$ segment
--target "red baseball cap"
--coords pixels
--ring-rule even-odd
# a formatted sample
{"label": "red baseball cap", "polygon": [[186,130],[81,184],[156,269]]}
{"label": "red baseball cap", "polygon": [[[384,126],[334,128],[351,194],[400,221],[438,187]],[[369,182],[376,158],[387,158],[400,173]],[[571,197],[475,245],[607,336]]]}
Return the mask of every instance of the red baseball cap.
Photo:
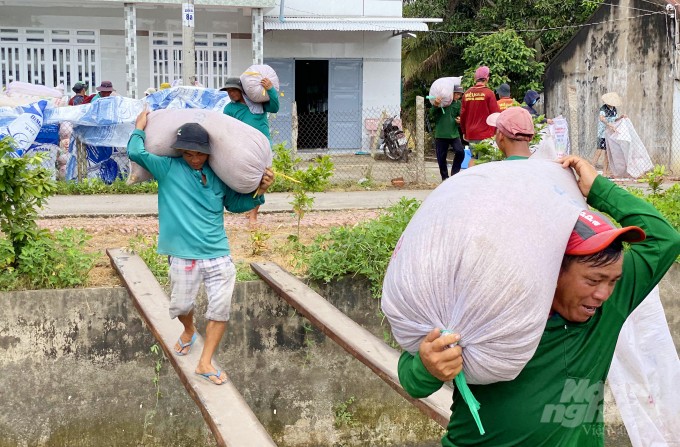
{"label": "red baseball cap", "polygon": [[533,121],[530,113],[526,110],[520,107],[511,107],[500,113],[493,113],[488,116],[486,122],[490,126],[495,127],[503,133],[507,137],[515,140],[526,141],[531,141],[535,132]]}
{"label": "red baseball cap", "polygon": [[603,215],[597,212],[589,210],[583,210],[580,214],[579,218],[571,234],[566,250],[565,254],[581,256],[593,254],[602,251],[616,239],[631,243],[640,242],[646,239],[646,234],[640,227],[633,226],[618,228],[608,219]]}

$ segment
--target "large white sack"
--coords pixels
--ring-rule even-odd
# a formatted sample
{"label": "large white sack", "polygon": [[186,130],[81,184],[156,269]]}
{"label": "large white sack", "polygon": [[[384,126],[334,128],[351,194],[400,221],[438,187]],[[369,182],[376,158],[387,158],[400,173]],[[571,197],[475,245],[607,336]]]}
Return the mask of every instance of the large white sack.
{"label": "large white sack", "polygon": [[68,97],[64,96],[62,98],[58,98],[46,96],[37,96],[21,94],[14,94],[10,96],[6,95],[0,95],[0,107],[9,107],[13,108],[44,100],[55,105],[55,107],[62,107],[68,105]]}
{"label": "large white sack", "polygon": [[7,95],[10,96],[17,94],[36,96],[45,96],[57,98],[60,98],[64,96],[64,92],[57,89],[40,85],[17,81],[12,81],[7,87]]}
{"label": "large white sack", "polygon": [[[250,126],[220,112],[200,109],[167,109],[151,112],[148,116],[146,130],[145,149],[150,153],[161,156],[178,157],[182,154],[171,147],[177,137],[177,130],[186,123],[200,123],[208,133],[212,153],[209,159],[210,166],[219,178],[233,190],[242,193],[252,193],[259,187],[265,168],[272,164],[272,153],[269,141],[260,131]],[[131,163],[130,175],[127,184],[139,183],[153,178],[150,173],[135,163]]]}
{"label": "large white sack", "polygon": [[680,447],[680,361],[666,319],[657,286],[627,319],[619,335],[613,360],[608,376],[608,380],[633,447]]}
{"label": "large white sack", "polygon": [[436,327],[461,334],[465,377],[468,383],[481,384],[513,380],[532,357],[542,335],[552,302],[561,263],[568,239],[580,213],[586,206],[572,172],[551,161],[529,159],[489,163],[461,172],[440,185],[423,203],[400,238],[388,268],[383,287],[382,308],[390,323],[396,340],[408,352],[415,354],[423,338]]}
{"label": "large white sack", "polygon": [[435,80],[431,86],[429,93],[431,105],[434,105],[435,100],[437,97],[442,98],[441,107],[447,107],[453,102],[453,90],[456,85],[461,85],[462,77],[445,77]]}
{"label": "large white sack", "polygon": [[245,94],[254,102],[263,103],[269,101],[270,99],[266,90],[259,84],[263,78],[268,78],[272,83],[277,92],[280,90],[280,86],[279,79],[274,69],[267,65],[251,65],[240,77],[240,78]]}
{"label": "large white sack", "polygon": [[625,118],[613,123],[618,133],[607,127],[605,134],[607,146],[607,154],[610,168],[613,174],[617,177],[626,177],[637,178],[653,168],[654,167],[643,143],[634,128],[630,119]]}

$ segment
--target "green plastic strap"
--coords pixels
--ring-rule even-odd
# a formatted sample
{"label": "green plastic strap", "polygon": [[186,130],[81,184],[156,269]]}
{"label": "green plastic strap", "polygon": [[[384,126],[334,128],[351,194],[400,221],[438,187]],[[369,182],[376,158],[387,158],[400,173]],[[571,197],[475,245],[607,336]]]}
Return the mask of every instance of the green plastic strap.
{"label": "green plastic strap", "polygon": [[478,411],[481,405],[476,399],[469,388],[466,381],[465,376],[462,370],[455,378],[455,384],[459,391],[464,401],[468,406],[479,429],[481,435],[485,434]]}
{"label": "green plastic strap", "polygon": [[[435,99],[438,97],[432,96],[426,96],[426,99]],[[442,113],[445,114],[445,111],[443,107],[442,109]]]}

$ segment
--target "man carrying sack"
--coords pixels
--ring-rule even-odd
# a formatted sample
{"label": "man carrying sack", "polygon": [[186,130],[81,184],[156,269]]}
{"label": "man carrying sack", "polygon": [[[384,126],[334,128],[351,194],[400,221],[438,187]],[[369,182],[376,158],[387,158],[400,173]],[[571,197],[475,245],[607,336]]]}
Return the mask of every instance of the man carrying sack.
{"label": "man carrying sack", "polygon": [[[261,84],[266,91],[269,97],[269,101],[261,104],[262,111],[256,114],[252,111],[261,105],[252,103],[245,94],[239,77],[232,77],[227,79],[225,86],[219,90],[228,92],[231,102],[225,106],[223,113],[260,130],[269,140],[271,145],[271,137],[267,113],[277,113],[279,110],[279,103],[277,91],[272,83],[269,79],[265,78],[261,79]],[[258,206],[246,214],[251,226],[257,226],[257,213],[260,207]]]}
{"label": "man carrying sack", "polygon": [[256,193],[242,194],[235,192],[219,179],[209,165],[211,151],[208,133],[199,123],[186,123],[179,128],[173,148],[181,151],[182,156],[176,158],[153,155],[144,149],[145,133],[148,112],[141,112],[136,121],[136,129],[131,135],[127,148],[130,159],[151,173],[158,182],[159,233],[158,254],[169,256],[170,266],[169,275],[171,283],[170,317],[179,319],[185,327],[175,346],[175,353],[179,356],[189,355],[196,338],[196,330],[193,320],[195,299],[204,281],[208,299],[206,335],[204,346],[195,371],[197,375],[218,385],[226,383],[226,374],[215,369],[211,362],[213,354],[225,330],[230,314],[231,298],[235,284],[236,270],[230,255],[230,249],[224,226],[224,209],[236,213],[248,211],[265,202],[263,195],[273,182],[273,174],[269,168],[265,170],[260,186]]}
{"label": "man carrying sack", "polygon": [[[634,196],[598,174],[588,162],[576,156],[569,156],[560,161],[564,168],[573,168],[579,177],[578,187],[590,206],[612,216],[624,227],[619,229],[600,213],[584,209],[571,234],[562,263],[551,308],[541,340],[532,358],[514,380],[483,385],[470,385],[469,389],[480,404],[479,414],[486,433],[481,435],[470,411],[457,388],[453,396],[452,416],[441,444],[445,447],[490,446],[603,447],[604,443],[603,403],[604,385],[621,329],[626,319],[660,281],[680,253],[680,236],[652,205]],[[423,398],[438,390],[444,382],[455,378],[463,368],[462,347],[446,348],[460,341],[459,333],[440,337],[440,328],[435,328],[422,342],[415,356],[404,351],[399,362],[399,378],[404,389],[414,398]],[[515,155],[511,160],[526,159],[524,144],[516,137],[529,138],[520,130],[529,128],[530,117],[526,111],[518,112],[511,108],[499,115],[490,117],[489,124],[496,126],[496,140],[503,151]],[[623,253],[623,242],[631,243],[630,250]],[[531,235],[527,235],[527,243],[531,245]],[[521,112],[528,122],[522,123]]]}

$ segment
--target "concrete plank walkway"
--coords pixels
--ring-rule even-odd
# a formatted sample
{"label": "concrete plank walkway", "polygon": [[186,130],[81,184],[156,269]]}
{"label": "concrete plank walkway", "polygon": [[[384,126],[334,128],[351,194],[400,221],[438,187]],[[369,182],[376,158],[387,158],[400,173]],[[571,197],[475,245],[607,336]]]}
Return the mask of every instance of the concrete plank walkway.
{"label": "concrete plank walkway", "polygon": [[[139,195],[61,195],[50,198],[44,208],[39,214],[42,218],[79,217],[147,216],[158,216],[157,195]],[[399,201],[401,197],[413,198],[424,200],[429,194],[431,190],[391,190],[383,191],[333,192],[312,194],[315,198],[314,211],[333,211],[351,209],[376,209],[388,207]],[[292,206],[288,203],[291,199],[288,193],[271,193],[266,195],[266,203],[260,208],[260,212],[292,212]]]}

